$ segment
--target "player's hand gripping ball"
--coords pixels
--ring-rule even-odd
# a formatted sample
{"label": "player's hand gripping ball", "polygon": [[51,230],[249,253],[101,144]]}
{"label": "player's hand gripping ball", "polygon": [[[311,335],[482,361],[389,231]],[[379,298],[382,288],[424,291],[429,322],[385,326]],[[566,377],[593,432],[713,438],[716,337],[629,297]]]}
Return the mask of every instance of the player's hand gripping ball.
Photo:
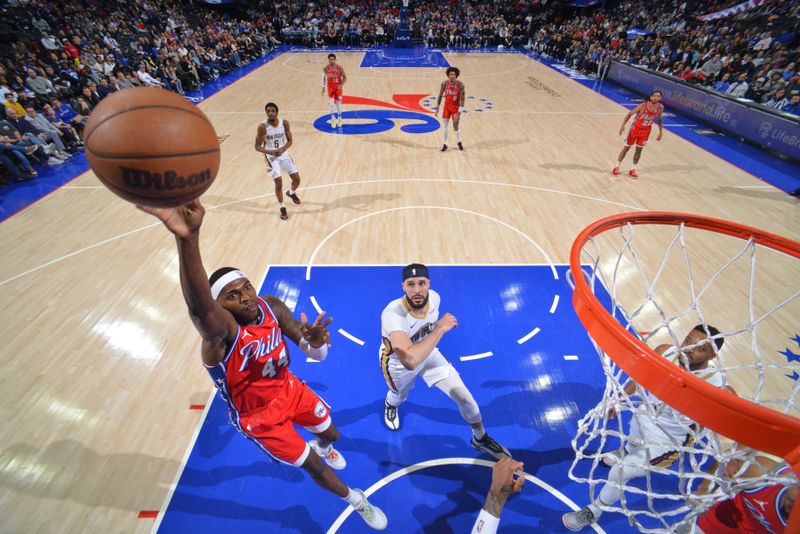
{"label": "player's hand gripping ball", "polygon": [[130,88],[111,94],[99,103],[90,116],[85,127],[84,140],[86,157],[96,175],[107,188],[124,199],[137,204],[154,207],[172,207],[184,204],[200,196],[209,188],[216,176],[220,163],[220,147],[214,127],[201,110],[177,93],[155,88]]}

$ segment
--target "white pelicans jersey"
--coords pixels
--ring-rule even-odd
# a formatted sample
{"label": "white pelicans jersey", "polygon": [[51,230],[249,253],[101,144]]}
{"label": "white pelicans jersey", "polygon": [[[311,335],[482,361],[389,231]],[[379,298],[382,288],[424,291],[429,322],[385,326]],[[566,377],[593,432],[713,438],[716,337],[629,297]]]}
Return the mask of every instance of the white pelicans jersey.
{"label": "white pelicans jersey", "polygon": [[[382,312],[381,321],[382,337],[390,338],[392,332],[399,331],[406,333],[413,344],[419,343],[436,328],[436,323],[438,319],[441,299],[439,294],[429,289],[428,297],[427,312],[425,316],[421,317],[417,314],[412,314],[413,309],[408,305],[405,295],[389,303]],[[392,353],[391,357],[397,359],[396,355]]]}
{"label": "white pelicans jersey", "polygon": [[264,141],[264,148],[271,150],[277,149],[285,145],[287,141],[285,133],[284,120],[279,120],[277,126],[271,126],[268,120],[261,122],[266,126],[266,131]]}

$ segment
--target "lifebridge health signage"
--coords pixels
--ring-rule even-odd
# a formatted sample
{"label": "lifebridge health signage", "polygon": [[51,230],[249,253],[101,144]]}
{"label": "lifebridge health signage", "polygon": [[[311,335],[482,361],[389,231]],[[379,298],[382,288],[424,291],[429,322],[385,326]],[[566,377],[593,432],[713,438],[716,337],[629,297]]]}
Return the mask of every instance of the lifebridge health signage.
{"label": "lifebridge health signage", "polygon": [[678,112],[702,121],[729,133],[767,147],[796,161],[800,161],[800,119],[781,114],[773,113],[754,105],[689,85],[635,66],[613,61],[608,74],[609,79],[636,92],[646,95],[657,89],[662,91],[664,104]]}

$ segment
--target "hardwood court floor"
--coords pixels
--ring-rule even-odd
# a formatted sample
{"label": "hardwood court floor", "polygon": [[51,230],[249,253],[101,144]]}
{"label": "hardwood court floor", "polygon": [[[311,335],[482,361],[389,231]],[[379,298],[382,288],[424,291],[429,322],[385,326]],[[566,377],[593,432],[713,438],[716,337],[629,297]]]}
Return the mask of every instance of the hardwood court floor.
{"label": "hardwood court floor", "polygon": [[[367,136],[328,135],[313,128],[313,122],[328,111],[319,92],[324,53],[284,54],[201,104],[224,140],[221,173],[202,201],[208,210],[200,241],[207,270],[234,264],[259,282],[267,264],[338,264],[398,264],[413,260],[435,263],[565,263],[575,235],[591,221],[615,213],[640,209],[693,212],[747,224],[796,239],[800,238],[798,201],[775,189],[745,189],[763,182],[668,131],[644,151],[639,181],[609,175],[623,140],[616,134],[626,109],[526,56],[446,53],[449,62],[461,68],[468,95],[491,100],[494,109],[466,115],[463,121],[464,152],[440,153],[441,131],[418,136],[394,129]],[[205,403],[212,386],[199,360],[199,340],[187,316],[179,288],[174,240],[154,219],[113,196],[88,173],[0,225],[0,244],[5,252],[0,269],[0,295],[5,303],[0,319],[6,334],[0,362],[2,532],[146,532],[153,522],[136,518],[140,510],[158,510],[175,476],[200,416],[188,406]],[[252,144],[265,101],[277,101],[295,136],[291,153],[301,170],[303,206],[289,205],[290,220],[279,221],[271,182]],[[393,94],[436,94],[444,73],[439,69],[359,69],[362,53],[338,54],[350,77],[344,93],[390,102]],[[776,291],[797,288],[796,272],[789,272]]]}

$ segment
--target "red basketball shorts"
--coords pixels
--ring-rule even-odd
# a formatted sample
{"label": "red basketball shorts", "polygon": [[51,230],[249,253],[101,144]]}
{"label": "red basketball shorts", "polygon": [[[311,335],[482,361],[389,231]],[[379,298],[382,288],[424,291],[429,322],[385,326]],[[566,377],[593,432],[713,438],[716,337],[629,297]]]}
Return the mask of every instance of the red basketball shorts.
{"label": "red basketball shorts", "polygon": [[330,86],[330,84],[327,88],[327,93],[330,98],[337,100],[341,100],[343,95],[342,86]]}
{"label": "red basketball shorts", "polygon": [[443,111],[443,115],[442,115],[444,119],[449,119],[455,115],[459,114],[459,105],[456,103],[451,103],[449,102],[445,104]]}
{"label": "red basketball shorts", "polygon": [[309,448],[306,442],[298,433],[293,425],[298,424],[314,434],[325,431],[331,423],[329,406],[307,386],[292,375],[279,395],[270,400],[267,405],[242,415],[239,422],[243,433],[256,442],[272,456],[284,462],[299,467],[304,463],[309,453]]}
{"label": "red basketball shorts", "polygon": [[650,130],[632,129],[629,132],[625,142],[626,146],[630,146],[635,145],[639,147],[645,147],[650,135]]}

